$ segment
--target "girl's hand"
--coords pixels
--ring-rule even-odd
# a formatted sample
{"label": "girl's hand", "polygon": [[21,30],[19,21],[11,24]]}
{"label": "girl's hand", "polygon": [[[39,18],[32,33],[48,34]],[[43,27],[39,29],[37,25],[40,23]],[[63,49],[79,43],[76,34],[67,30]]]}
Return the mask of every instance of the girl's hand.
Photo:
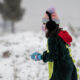
{"label": "girl's hand", "polygon": [[40,53],[36,52],[34,52],[31,56],[32,59],[36,61],[40,61],[42,58]]}

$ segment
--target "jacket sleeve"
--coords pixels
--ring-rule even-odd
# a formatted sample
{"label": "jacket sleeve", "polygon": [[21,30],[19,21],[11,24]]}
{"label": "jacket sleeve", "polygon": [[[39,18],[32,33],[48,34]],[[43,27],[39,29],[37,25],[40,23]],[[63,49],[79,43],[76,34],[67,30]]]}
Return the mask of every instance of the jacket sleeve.
{"label": "jacket sleeve", "polygon": [[44,51],[42,56],[42,60],[45,62],[51,61],[50,62],[54,61],[58,59],[58,53],[57,42],[55,38],[48,38],[48,45],[49,53],[46,52],[48,51]]}

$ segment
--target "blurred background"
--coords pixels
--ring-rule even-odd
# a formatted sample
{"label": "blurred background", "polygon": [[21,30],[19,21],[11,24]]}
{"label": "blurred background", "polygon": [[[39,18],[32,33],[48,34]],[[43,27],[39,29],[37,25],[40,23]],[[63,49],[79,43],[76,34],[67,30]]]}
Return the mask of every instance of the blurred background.
{"label": "blurred background", "polygon": [[[41,53],[45,50],[46,50],[46,41],[47,41],[44,34],[41,29],[42,27],[42,19],[47,8],[54,7],[56,10],[60,19],[60,27],[64,28],[63,29],[68,31],[71,35],[73,39],[72,45],[70,48],[72,49],[71,53],[73,58],[78,71],[78,73],[79,76],[80,75],[79,67],[80,69],[80,44],[79,46],[80,42],[80,0],[0,0],[0,80],[38,80],[48,80],[48,67],[47,63],[43,63],[42,61],[38,62],[32,61],[30,56],[33,52],[37,51]],[[78,76],[79,80],[80,80],[80,77]]]}

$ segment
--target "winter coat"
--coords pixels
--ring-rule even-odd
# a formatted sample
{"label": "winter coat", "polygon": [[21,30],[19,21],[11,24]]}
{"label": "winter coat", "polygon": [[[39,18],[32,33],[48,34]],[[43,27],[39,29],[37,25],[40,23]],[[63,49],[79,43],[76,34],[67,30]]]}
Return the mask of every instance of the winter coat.
{"label": "winter coat", "polygon": [[72,42],[72,38],[67,31],[61,30],[59,33],[53,36],[48,38],[47,45],[47,51],[44,51],[42,57],[42,58],[44,62],[48,62],[49,72],[49,80],[77,80],[77,73],[76,68],[74,64],[71,56],[70,55],[70,51],[69,47],[71,42]]}

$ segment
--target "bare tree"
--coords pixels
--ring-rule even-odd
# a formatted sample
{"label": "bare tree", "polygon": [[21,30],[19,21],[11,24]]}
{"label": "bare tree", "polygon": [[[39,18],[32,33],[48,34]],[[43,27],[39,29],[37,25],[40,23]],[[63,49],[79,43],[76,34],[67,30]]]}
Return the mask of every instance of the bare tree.
{"label": "bare tree", "polygon": [[4,26],[6,27],[6,24],[5,24],[7,21],[11,21],[11,25],[12,29],[11,31],[14,33],[15,32],[15,28],[14,23],[17,21],[21,20],[24,12],[24,9],[20,7],[21,5],[21,0],[4,0],[3,6],[2,15],[4,22]]}
{"label": "bare tree", "polygon": [[0,15],[3,11],[3,3],[0,3]]}

